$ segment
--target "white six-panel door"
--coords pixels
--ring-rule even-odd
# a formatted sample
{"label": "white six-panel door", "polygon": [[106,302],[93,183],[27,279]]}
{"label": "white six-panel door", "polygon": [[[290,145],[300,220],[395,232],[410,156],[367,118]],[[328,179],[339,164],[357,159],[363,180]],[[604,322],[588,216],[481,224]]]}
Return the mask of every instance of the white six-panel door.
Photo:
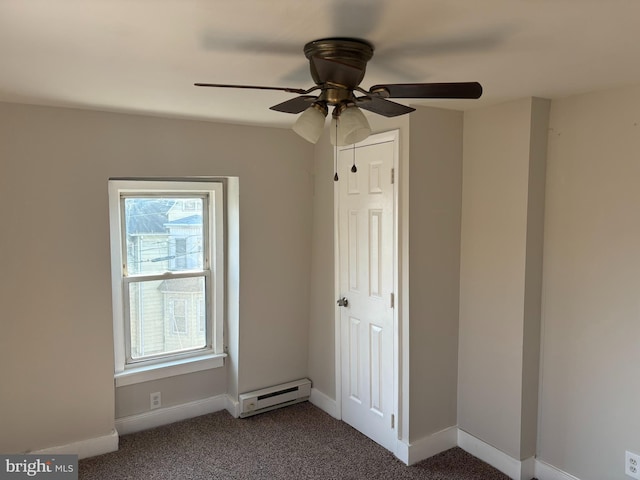
{"label": "white six-panel door", "polygon": [[[396,144],[388,135],[373,135],[356,147],[341,148],[338,153],[338,222],[339,288],[340,296],[347,299],[348,305],[340,308],[340,343],[341,405],[342,419],[387,449],[394,451],[397,437],[394,413],[394,317],[393,313],[394,259],[394,189],[392,174]],[[354,156],[357,172],[351,172]]]}

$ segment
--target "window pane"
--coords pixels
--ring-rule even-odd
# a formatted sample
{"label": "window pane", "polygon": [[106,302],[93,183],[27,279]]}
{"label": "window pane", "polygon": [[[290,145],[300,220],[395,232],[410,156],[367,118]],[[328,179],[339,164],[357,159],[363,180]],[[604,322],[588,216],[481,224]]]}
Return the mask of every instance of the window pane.
{"label": "window pane", "polygon": [[125,197],[124,205],[127,269],[129,275],[156,274],[172,271],[203,270],[204,266],[204,249],[203,208],[204,202],[202,197]]}
{"label": "window pane", "polygon": [[205,332],[206,328],[206,319],[205,300],[201,299],[198,303],[197,307],[198,309],[197,313],[198,317],[198,321],[199,329],[201,332]]}
{"label": "window pane", "polygon": [[139,359],[160,354],[177,353],[183,351],[206,347],[206,332],[200,329],[200,308],[205,307],[205,277],[200,277],[136,282],[129,283],[129,312],[131,343],[131,359]]}

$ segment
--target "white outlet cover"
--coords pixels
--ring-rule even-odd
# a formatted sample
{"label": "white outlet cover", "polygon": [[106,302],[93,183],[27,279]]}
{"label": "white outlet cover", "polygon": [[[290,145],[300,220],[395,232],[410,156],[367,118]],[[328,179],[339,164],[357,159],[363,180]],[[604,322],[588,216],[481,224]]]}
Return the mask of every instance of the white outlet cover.
{"label": "white outlet cover", "polygon": [[638,455],[628,451],[625,451],[625,474],[631,478],[640,479],[640,455]]}
{"label": "white outlet cover", "polygon": [[152,409],[156,409],[161,407],[161,394],[160,392],[150,393],[150,408]]}

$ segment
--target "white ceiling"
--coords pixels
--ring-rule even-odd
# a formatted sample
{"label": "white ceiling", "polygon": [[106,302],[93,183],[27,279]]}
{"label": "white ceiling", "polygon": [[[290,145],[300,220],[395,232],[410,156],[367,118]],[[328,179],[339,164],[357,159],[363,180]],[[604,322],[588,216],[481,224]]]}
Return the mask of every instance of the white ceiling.
{"label": "white ceiling", "polygon": [[429,104],[450,108],[465,109],[528,96],[552,98],[629,84],[640,84],[640,0],[195,0],[0,0],[0,100],[47,105],[59,105],[239,123],[288,127],[296,120],[294,115],[270,111],[268,107],[291,98],[295,94],[255,90],[234,90],[193,87],[193,82],[228,83],[305,88],[312,86],[302,45],[314,39],[335,36],[366,38],[376,49],[361,86],[367,88],[378,83],[478,81],[485,87],[482,100],[405,101],[409,104]]}

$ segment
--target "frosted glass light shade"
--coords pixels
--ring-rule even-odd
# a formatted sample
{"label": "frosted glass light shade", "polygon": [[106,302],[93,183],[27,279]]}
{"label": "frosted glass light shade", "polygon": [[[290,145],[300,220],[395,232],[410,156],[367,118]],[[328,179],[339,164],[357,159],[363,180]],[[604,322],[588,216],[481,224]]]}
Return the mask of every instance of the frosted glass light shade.
{"label": "frosted glass light shade", "polygon": [[316,106],[312,105],[303,112],[292,127],[293,131],[303,138],[311,143],[316,143],[322,134],[324,127],[326,113]]}
{"label": "frosted glass light shade", "polygon": [[[339,121],[332,117],[330,132],[330,140],[332,145],[343,146],[354,144],[364,140],[371,134],[371,128],[366,118],[360,109],[356,107],[349,107],[340,113]],[[336,130],[336,121],[337,123],[337,133]]]}

